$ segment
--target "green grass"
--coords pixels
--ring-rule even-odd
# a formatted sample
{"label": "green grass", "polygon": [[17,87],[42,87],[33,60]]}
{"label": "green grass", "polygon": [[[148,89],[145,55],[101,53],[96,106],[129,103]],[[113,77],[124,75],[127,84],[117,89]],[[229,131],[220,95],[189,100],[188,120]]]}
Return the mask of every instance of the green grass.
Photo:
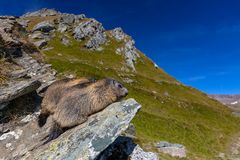
{"label": "green grass", "polygon": [[[45,60],[53,65],[53,66],[60,74],[69,73],[75,74],[79,77],[84,76],[93,76],[98,78],[107,77],[112,77],[122,81],[124,77],[134,79],[133,83],[124,85],[129,89],[129,97],[133,97],[142,105],[142,109],[136,116],[133,121],[137,131],[137,137],[140,144],[145,148],[150,145],[161,140],[168,141],[174,143],[179,143],[185,145],[188,151],[188,159],[214,159],[219,152],[226,152],[228,144],[232,136],[236,134],[240,129],[240,120],[232,116],[230,110],[216,101],[211,99],[205,94],[195,89],[183,85],[160,69],[156,69],[150,60],[139,51],[140,57],[136,65],[136,72],[125,72],[120,69],[125,66],[124,56],[115,54],[115,50],[123,44],[108,37],[109,41],[107,44],[102,46],[103,50],[99,51],[90,50],[83,47],[85,41],[80,42],[76,41],[72,38],[70,38],[72,45],[67,47],[61,44],[60,39],[62,35],[58,33],[49,43],[47,47],[54,47],[54,49],[44,52]],[[173,159],[163,154],[162,156],[168,159]]]}

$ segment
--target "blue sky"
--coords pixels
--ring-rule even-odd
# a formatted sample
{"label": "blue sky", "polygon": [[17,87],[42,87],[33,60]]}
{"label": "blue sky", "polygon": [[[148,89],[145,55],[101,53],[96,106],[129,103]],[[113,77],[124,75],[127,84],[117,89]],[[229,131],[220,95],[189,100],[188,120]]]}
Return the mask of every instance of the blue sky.
{"label": "blue sky", "polygon": [[53,8],[62,12],[66,12],[78,14],[84,13],[89,17],[93,17],[102,22],[106,29],[111,29],[119,26],[123,28],[125,32],[132,36],[136,42],[136,46],[167,72],[182,82],[208,93],[240,94],[240,8],[240,1],[236,0],[165,0],[148,0],[144,1],[132,0],[120,0],[116,1],[108,0],[51,0],[48,1],[44,0],[0,0],[0,15],[20,15],[28,11],[36,10],[44,7]]}

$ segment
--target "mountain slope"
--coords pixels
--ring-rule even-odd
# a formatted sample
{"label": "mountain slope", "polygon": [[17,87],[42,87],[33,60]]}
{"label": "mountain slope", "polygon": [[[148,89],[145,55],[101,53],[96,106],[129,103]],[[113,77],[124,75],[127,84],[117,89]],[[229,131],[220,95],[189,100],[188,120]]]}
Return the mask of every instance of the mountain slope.
{"label": "mountain slope", "polygon": [[[82,16],[76,20],[75,15],[57,13],[42,15],[37,12],[34,14],[28,14],[20,18],[21,22],[27,23],[26,27],[28,39],[39,47],[41,54],[37,54],[33,55],[34,58],[42,60],[52,64],[54,69],[58,71],[59,78],[68,75],[73,75],[78,77],[85,76],[91,76],[99,78],[106,77],[112,77],[122,82],[129,90],[129,97],[133,97],[142,105],[142,109],[133,121],[136,128],[137,136],[136,140],[143,148],[156,151],[154,147],[154,143],[164,140],[174,143],[179,143],[184,145],[188,152],[188,159],[214,159],[221,152],[225,152],[232,136],[236,134],[240,131],[239,118],[233,117],[230,110],[219,102],[210,98],[205,94],[195,89],[182,84],[159,68],[145,55],[134,47],[134,42],[131,37],[122,32],[120,29],[108,31],[104,29],[100,23],[92,19]],[[38,30],[36,26],[42,22],[46,23],[47,20],[50,24]],[[44,45],[37,45],[42,39],[46,42]],[[159,152],[159,154],[167,159],[171,158]],[[75,29],[81,27],[80,33]],[[51,31],[44,31],[47,27]]]}

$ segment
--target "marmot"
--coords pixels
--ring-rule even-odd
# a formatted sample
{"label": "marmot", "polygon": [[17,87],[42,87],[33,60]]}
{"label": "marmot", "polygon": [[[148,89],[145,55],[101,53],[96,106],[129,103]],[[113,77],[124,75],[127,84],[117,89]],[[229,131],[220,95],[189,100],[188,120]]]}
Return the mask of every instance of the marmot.
{"label": "marmot", "polygon": [[82,77],[84,78],[74,79],[67,78],[65,79],[59,80],[51,84],[48,88],[43,99],[41,106],[41,112],[39,116],[38,123],[41,128],[45,123],[49,115],[54,113],[56,109],[58,103],[60,99],[68,89],[76,85],[78,85],[78,87],[84,87],[96,81],[95,80],[94,78],[88,78]]}
{"label": "marmot", "polygon": [[[128,89],[124,88],[122,84],[113,79],[107,78],[105,79],[99,80],[84,87],[77,85],[73,86],[66,91],[64,91],[64,96],[60,97],[56,107],[50,111],[52,115],[53,123],[54,123],[49,134],[48,139],[44,144],[56,138],[66,130],[80,124],[84,123],[90,115],[91,115],[102,110],[112,103],[117,101],[128,95]],[[56,92],[51,93],[55,94]],[[45,105],[48,106],[50,105]]]}

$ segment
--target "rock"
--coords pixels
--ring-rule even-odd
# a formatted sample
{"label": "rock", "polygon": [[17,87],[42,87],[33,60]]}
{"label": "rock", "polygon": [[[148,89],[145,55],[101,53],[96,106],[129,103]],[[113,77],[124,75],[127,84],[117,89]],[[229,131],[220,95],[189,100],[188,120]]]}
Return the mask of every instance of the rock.
{"label": "rock", "polygon": [[23,42],[19,37],[18,35],[20,31],[24,30],[20,24],[18,24],[15,18],[16,17],[12,17],[4,16],[6,17],[1,16],[0,19],[0,58],[2,57],[7,58],[5,57],[10,57],[12,58],[21,56],[22,53],[21,48],[23,44]]}
{"label": "rock", "polygon": [[127,77],[126,78],[122,78],[122,80],[126,83],[133,83],[135,81]]}
{"label": "rock", "polygon": [[75,15],[75,23],[78,23],[82,20],[86,18],[85,14],[78,14],[80,15]]}
{"label": "rock", "polygon": [[120,27],[116,28],[110,31],[111,34],[115,39],[119,41],[124,40],[127,36],[126,35]]}
{"label": "rock", "polygon": [[38,40],[40,41],[33,42],[34,45],[40,49],[41,49],[45,46],[47,45],[47,41],[44,39],[42,40]]}
{"label": "rock", "polygon": [[52,69],[50,64],[47,64],[41,63],[34,59],[30,56],[26,54],[23,54],[23,56],[19,58],[15,59],[15,62],[25,70],[27,71],[27,76],[37,80],[41,82],[41,86],[39,87],[37,91],[40,92],[45,88],[55,81],[56,77],[55,79],[56,71],[53,69]]}
{"label": "rock", "polygon": [[44,39],[44,35],[41,33],[43,32],[37,31],[35,32],[29,36],[33,39]]}
{"label": "rock", "polygon": [[120,136],[105,150],[98,156],[96,160],[123,160],[127,159],[130,160],[158,160],[158,158],[156,154],[152,152],[145,152],[139,145],[135,144],[131,138],[127,137]]}
{"label": "rock", "polygon": [[154,62],[154,67],[158,69],[160,67],[155,63]]}
{"label": "rock", "polygon": [[23,123],[27,123],[35,119],[40,113],[41,112],[35,112],[34,114],[30,114],[23,118],[23,120],[22,118],[20,122]]}
{"label": "rock", "polygon": [[18,129],[15,131],[11,131],[0,136],[0,141],[2,141],[8,138],[14,138],[15,140],[19,139],[22,133],[22,130]]}
{"label": "rock", "polygon": [[28,27],[28,23],[31,21],[28,20],[20,19],[16,19],[16,20],[22,27],[23,25],[23,29],[24,28]]}
{"label": "rock", "polygon": [[71,25],[72,24],[75,22],[75,15],[73,14],[62,14],[62,15],[60,19],[61,24],[62,23]]}
{"label": "rock", "polygon": [[105,30],[104,29],[101,23],[100,23],[93,19],[87,21],[81,22],[75,27],[73,34],[74,32],[74,38],[78,40],[82,40],[83,38],[95,36],[94,35],[99,32],[100,33],[101,33]]}
{"label": "rock", "polygon": [[44,21],[39,23],[33,27],[32,32],[38,31],[45,32],[49,32],[54,29],[55,29],[54,24],[48,21]]}
{"label": "rock", "polygon": [[132,68],[133,72],[134,71],[136,70],[134,65],[136,62],[139,55],[135,46],[134,47],[135,42],[132,38],[123,32],[121,28],[117,28],[111,31],[110,32],[112,37],[119,41],[124,41],[124,45],[121,47],[116,49],[116,54],[123,54],[125,57],[126,63],[128,67]]}
{"label": "rock", "polygon": [[35,80],[24,80],[22,81],[9,83],[9,86],[5,87],[0,87],[1,92],[0,93],[0,104],[4,104],[3,105],[8,102],[19,97],[34,91],[38,88],[40,87],[41,83],[39,81]]}
{"label": "rock", "polygon": [[98,49],[100,46],[100,45],[105,43],[106,41],[106,34],[102,32],[98,32],[93,36],[91,37],[89,41],[85,44],[85,47],[88,48]]}
{"label": "rock", "polygon": [[180,144],[174,144],[164,141],[162,141],[158,143],[157,142],[156,146],[160,151],[166,154],[168,154],[173,157],[185,158],[186,156],[186,150],[184,146]]}
{"label": "rock", "polygon": [[128,128],[127,129],[122,135],[124,135],[124,136],[132,138],[137,138],[135,137],[136,135],[136,131],[135,126],[131,123],[130,123]]}
{"label": "rock", "polygon": [[62,33],[67,31],[68,29],[68,25],[61,23],[58,25],[58,31]]}
{"label": "rock", "polygon": [[10,74],[10,77],[14,79],[26,77],[27,75],[27,71],[23,69],[19,70],[12,71]]}
{"label": "rock", "polygon": [[80,21],[81,20],[87,17],[83,14],[77,15],[64,13],[62,14],[61,15],[60,22],[64,24],[71,25],[74,23],[79,23]]}
{"label": "rock", "polygon": [[159,159],[156,153],[151,152],[147,152],[143,151],[143,150],[138,144],[134,149],[131,155],[130,156],[130,160],[141,160],[139,159],[144,160],[157,160]]}
{"label": "rock", "polygon": [[[42,129],[36,128],[37,123],[36,119],[19,129],[23,131],[19,139],[14,139],[14,141],[8,141],[6,140],[2,143],[0,143],[0,147],[5,147],[7,143],[12,143],[12,147],[16,148],[16,150],[11,151],[6,149],[4,152],[0,152],[1,154],[1,158],[8,159],[73,159],[80,159],[85,160],[94,159],[104,150],[117,139],[121,133],[125,131],[131,121],[141,106],[133,99],[129,99],[124,101],[114,103],[110,105],[102,111],[95,114],[89,117],[87,122],[68,130],[64,133],[58,138],[47,144],[42,146],[42,142],[41,139],[46,136],[49,130],[49,125],[52,121],[48,121],[46,125]],[[23,148],[24,152],[16,152],[17,149],[18,148]]]}
{"label": "rock", "polygon": [[65,36],[64,35],[61,39],[62,44],[66,45],[64,46],[69,46],[70,44],[70,40]]}
{"label": "rock", "polygon": [[128,125],[139,109],[140,105],[136,103],[133,99],[129,99],[129,100],[112,104],[101,112],[95,115],[91,116],[88,121],[82,127],[80,126],[74,129],[73,132],[66,134],[50,145],[58,146],[53,151],[49,150],[49,149],[42,151],[39,150],[35,152],[34,157],[37,157],[39,159],[44,159],[47,157],[54,159],[63,159],[67,157],[71,159],[95,159],[97,155],[106,148],[126,129]]}
{"label": "rock", "polygon": [[105,30],[102,25],[102,24],[93,19],[90,20],[82,22],[80,22],[78,26],[74,29],[74,38],[78,40],[82,40],[87,37],[91,39],[85,44],[85,47],[90,48],[96,49],[99,48],[100,45],[106,42],[106,35],[104,31]]}
{"label": "rock", "polygon": [[43,9],[36,11],[32,12],[28,12],[21,17],[27,17],[38,16],[43,17],[50,16],[54,16],[60,12],[55,11],[57,10],[44,8]]}

